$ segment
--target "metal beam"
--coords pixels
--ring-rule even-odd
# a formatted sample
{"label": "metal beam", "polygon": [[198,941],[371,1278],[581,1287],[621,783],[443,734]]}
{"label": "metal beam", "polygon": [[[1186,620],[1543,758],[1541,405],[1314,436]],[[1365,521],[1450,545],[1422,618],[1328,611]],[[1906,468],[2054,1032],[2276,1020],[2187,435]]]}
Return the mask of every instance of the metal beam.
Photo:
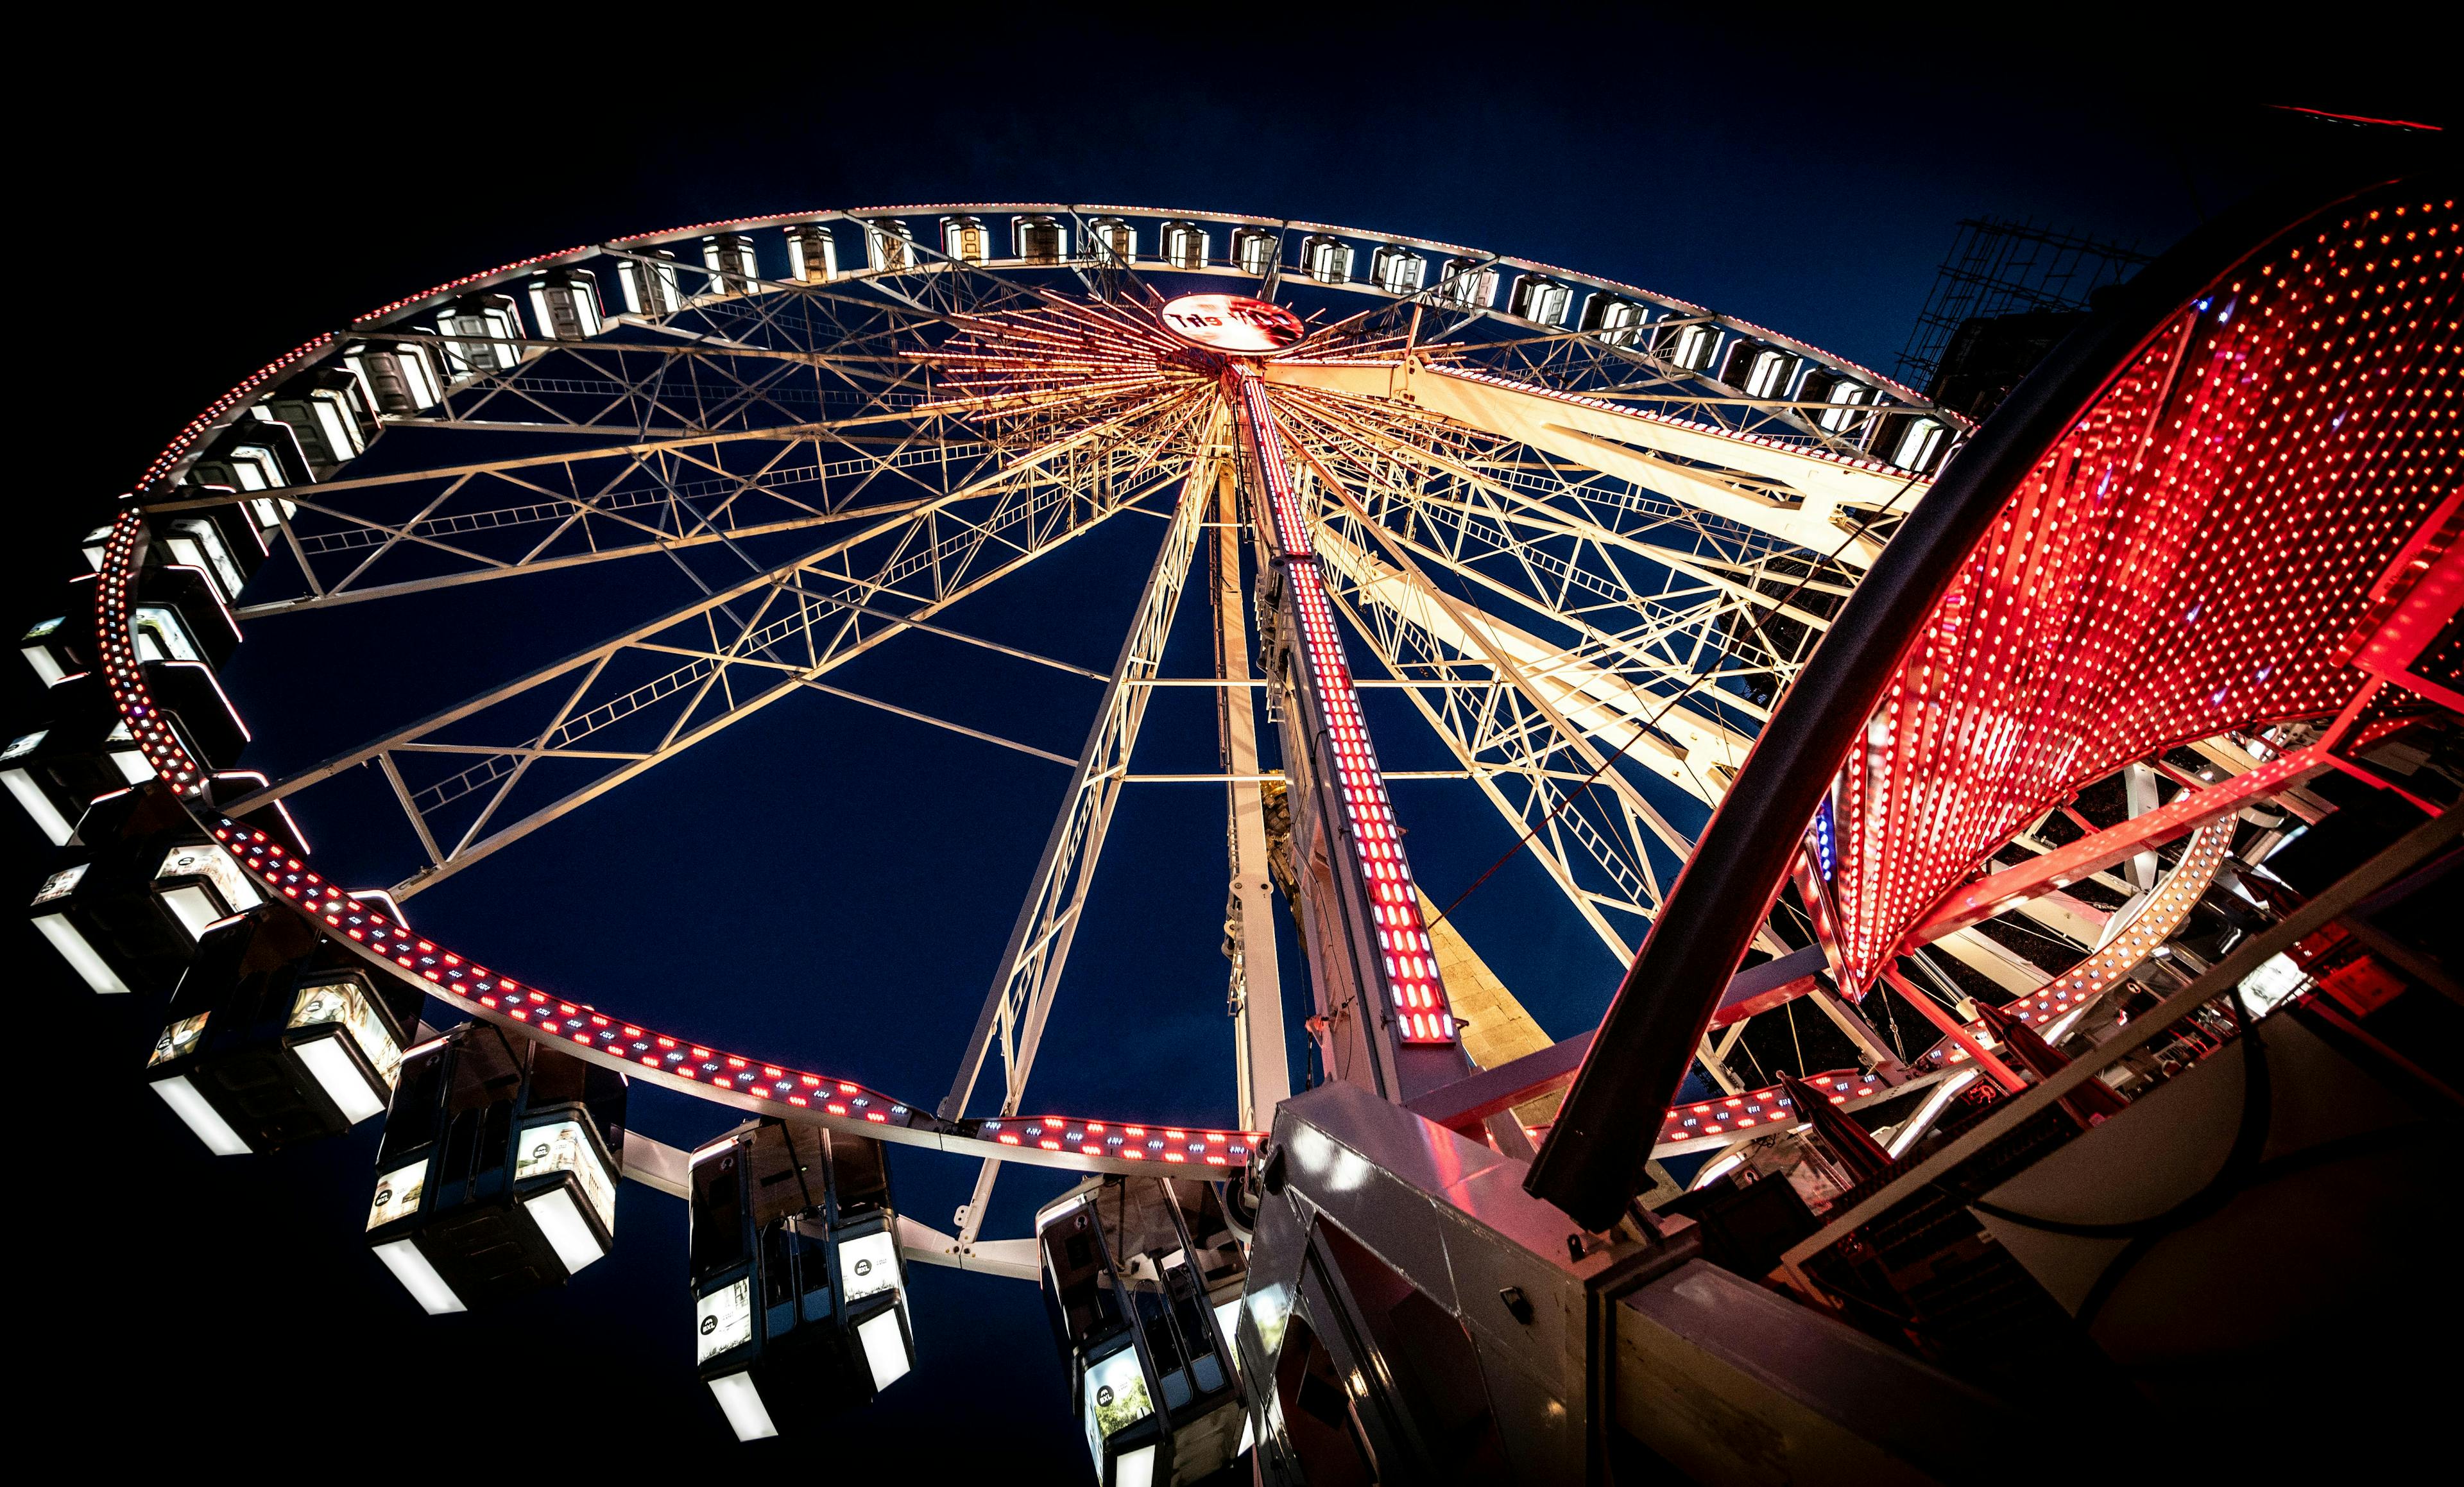
{"label": "metal beam", "polygon": [[2187,986],[2014,1099],[2005,1100],[1954,1140],[1846,1210],[1833,1209],[1822,1230],[1788,1249],[1781,1260],[1793,1278],[1807,1295],[1822,1294],[1802,1269],[1804,1262],[1916,1193],[1945,1180],[1958,1165],[2043,1112],[2123,1058],[2168,1032],[2174,1025],[2211,1000],[2230,993],[2264,962],[2343,916],[2453,843],[2464,830],[2464,810],[2453,806],[2437,817],[2419,826],[2274,925],[2242,941],[2233,951]]}
{"label": "metal beam", "polygon": [[1235,362],[1224,370],[1224,393],[1236,404],[1252,484],[1252,517],[1272,575],[1262,667],[1281,706],[1298,917],[1309,953],[1324,1068],[1331,1078],[1355,1083],[1398,1102],[1463,1075],[1470,1066],[1441,984],[1392,805],[1351,679],[1323,568],[1312,545],[1312,527],[1265,382],[1248,364]]}
{"label": "metal beam", "polygon": [[[1001,501],[986,522],[1000,522],[1002,510],[1017,510],[1014,485],[1121,420],[1115,417],[1057,438],[996,473],[934,500],[897,512],[847,536],[698,598],[604,641],[536,669],[518,678],[439,710],[407,726],[291,774],[231,805],[244,813],[314,783],[366,762],[398,744],[426,738],[439,729],[574,671],[605,663],[613,655],[752,595],[787,593],[817,600],[833,611],[862,612],[865,603],[803,591],[791,586],[806,574],[877,589],[897,579],[887,576],[916,569],[909,545],[930,518],[972,498],[994,497]],[[891,563],[864,579],[824,566],[868,544],[887,541],[894,548]],[[1153,489],[1170,482],[1168,477],[1118,499],[1105,513],[1124,508]],[[737,648],[739,655],[766,650],[777,641],[765,640],[761,645]],[[989,536],[990,524],[976,530]]]}
{"label": "metal beam", "polygon": [[1216,494],[1214,597],[1219,736],[1226,784],[1229,882],[1226,910],[1227,945],[1232,953],[1229,998],[1234,1014],[1238,1122],[1245,1129],[1269,1129],[1274,1109],[1291,1095],[1285,1029],[1254,700],[1243,678],[1250,677],[1249,613],[1236,472],[1228,460],[1220,469]]}
{"label": "metal beam", "polygon": [[2031,860],[1977,879],[1945,897],[1903,939],[1902,953],[2110,867],[2234,811],[2263,796],[2294,786],[2334,767],[2324,744],[2290,752],[2208,788],[2182,791],[2172,801]]}
{"label": "metal beam", "polygon": [[[935,539],[948,503],[906,515],[694,602],[668,615],[254,792],[233,808],[250,810],[362,763],[406,753],[465,752],[477,760],[460,773],[407,794],[411,824],[425,845],[444,836],[429,826],[433,813],[478,788],[491,791],[484,806],[461,835],[394,891],[402,897],[417,893],[792,692],[1080,533],[1148,493],[1144,486],[1092,499],[1032,479],[1041,461],[1018,466],[1011,485],[965,492],[994,499],[990,512]],[[578,678],[538,736],[517,749],[442,742],[436,732],[561,677]],[[542,757],[591,758],[617,766],[516,822],[480,834]],[[595,731],[656,706],[673,708],[673,721],[648,750],[568,749]],[[663,676],[594,703],[591,695],[611,659],[627,650],[648,655],[678,652],[688,659]],[[845,554],[870,538],[888,544],[880,567],[846,570]],[[712,632],[703,644],[673,647],[657,638],[682,625],[697,625]],[[869,601],[891,591],[914,603],[904,614],[885,611]],[[929,591],[913,596],[896,588],[908,574],[929,578]],[[749,698],[730,679],[743,675],[763,678]],[[727,608],[737,599],[754,600],[749,617]],[[1153,481],[1156,488],[1177,477],[1168,463]],[[986,567],[977,561],[997,549],[1007,556]],[[716,621],[724,614],[733,633],[722,641]]]}
{"label": "metal beam", "polygon": [[[1208,460],[1187,476],[1175,514],[1133,614],[1132,622],[996,974],[941,1110],[943,1120],[961,1119],[986,1059],[997,1042],[1005,1067],[1001,1116],[1017,1114],[1100,855],[1152,690],[1133,683],[1158,672],[1215,476]],[[979,1171],[973,1195],[960,1219],[959,1243],[971,1243],[980,1227],[1000,1164],[987,1160]]]}
{"label": "metal beam", "polygon": [[[1851,459],[1629,410],[1599,401],[1405,360],[1380,365],[1271,363],[1267,375],[1284,385],[1405,403],[1669,496],[1813,552],[1833,553],[1859,567],[1870,566],[1880,541],[1861,539],[1840,551],[1842,504],[1884,505],[1924,477],[1891,471],[1876,462]],[[1787,487],[1794,501],[1757,496],[1724,472]]]}

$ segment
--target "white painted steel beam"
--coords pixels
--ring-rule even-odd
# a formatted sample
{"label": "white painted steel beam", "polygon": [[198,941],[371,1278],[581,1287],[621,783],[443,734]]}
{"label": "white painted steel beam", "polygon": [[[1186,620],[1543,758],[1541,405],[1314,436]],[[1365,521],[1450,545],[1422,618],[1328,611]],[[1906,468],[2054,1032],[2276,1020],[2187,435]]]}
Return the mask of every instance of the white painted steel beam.
{"label": "white painted steel beam", "polygon": [[[1230,972],[1230,1000],[1235,1021],[1236,1094],[1239,1125],[1247,1130],[1270,1129],[1273,1110],[1291,1094],[1265,817],[1264,781],[1260,768],[1255,700],[1246,685],[1223,685],[1217,690],[1219,735],[1226,783],[1228,867],[1227,943],[1235,958]],[[1217,678],[1228,683],[1250,677],[1248,589],[1243,581],[1243,549],[1236,473],[1228,462],[1220,468],[1215,499],[1214,599]]]}
{"label": "white painted steel beam", "polygon": [[[1013,1117],[1020,1107],[1153,690],[1134,683],[1156,676],[1216,481],[1212,461],[1202,461],[1183,479],[1180,499],[1144,588],[994,981],[939,1112],[946,1121],[962,1117],[988,1055],[998,1046],[1005,1074],[1000,1114]],[[971,1244],[980,1227],[1000,1164],[986,1161],[960,1221],[960,1244]]]}
{"label": "white painted steel beam", "polygon": [[[1859,567],[1869,566],[1881,544],[1841,523],[1844,506],[1910,508],[1927,482],[1871,462],[1834,456],[1530,387],[1464,374],[1408,359],[1375,364],[1273,362],[1265,375],[1281,385],[1408,404],[1665,495],[1813,552],[1831,553]],[[1777,497],[1749,487],[1747,480],[1786,491]]]}

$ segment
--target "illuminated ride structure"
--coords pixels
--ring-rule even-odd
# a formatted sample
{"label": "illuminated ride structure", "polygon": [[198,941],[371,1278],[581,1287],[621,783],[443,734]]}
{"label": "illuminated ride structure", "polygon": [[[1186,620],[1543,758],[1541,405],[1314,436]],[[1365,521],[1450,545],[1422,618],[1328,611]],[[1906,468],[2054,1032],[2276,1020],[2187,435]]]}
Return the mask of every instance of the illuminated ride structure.
{"label": "illuminated ride structure", "polygon": [[[10,790],[58,848],[29,914],[94,990],[169,998],[148,1082],[213,1151],[271,1150],[385,1114],[368,1242],[431,1313],[557,1283],[607,1252],[623,1179],[688,1200],[698,1371],[739,1438],[797,1432],[891,1385],[914,1360],[903,1265],[956,1264],[1040,1282],[1101,1481],[1572,1480],[1667,1469],[1716,1481],[1841,1464],[1956,1478],[2048,1384],[2111,1404],[2267,1357],[2380,1283],[2368,1265],[2304,1266],[2303,1244],[2401,1220],[2390,1163],[2454,1118],[2452,972],[2416,911],[2455,856],[2459,304],[2453,181],[2390,173],[2222,219],[2146,270],[1975,432],[1886,379],[1787,337],[1656,294],[1459,247],[1268,219],[1047,205],[883,209],[706,225],[539,256],[386,305],[270,365],[194,421],[86,540],[92,573],[22,642],[53,709],[0,758]],[[818,690],[1035,754],[1043,750],[840,687],[830,674],[912,631],[1088,678],[1099,697],[1019,915],[945,1098],[921,1105],[781,1055],[727,1051],[494,968],[408,926],[407,900],[773,703]],[[1030,1113],[1025,1089],[1118,801],[1140,733],[1157,687],[1213,688],[1225,799],[1233,1075],[1220,1129]],[[682,569],[688,599],[278,779],[241,768],[248,731],[216,677],[245,628],[330,625],[364,656],[360,603],[451,605],[501,579],[568,583],[636,561]],[[1596,1032],[1551,1043],[1419,888],[1362,703],[1393,690],[1486,801],[1626,977]],[[1163,528],[1114,665],[1098,672],[957,629],[952,607],[1117,517]],[[422,865],[388,890],[349,890],[349,841],[312,857],[294,819],[345,780],[377,781]],[[1730,1065],[1749,1020],[1803,1005],[1858,1051],[1855,1065],[1746,1080]],[[891,1205],[890,1147],[979,1162],[973,1200],[942,1234]],[[733,1132],[671,1145],[628,1128],[625,1094],[638,1083],[732,1107]],[[978,1233],[1001,1165],[1079,1174],[1019,1240]],[[1293,1094],[1273,923],[1283,898],[1305,963],[1309,1089]],[[1163,646],[1203,555],[1216,675],[1163,677]]]}

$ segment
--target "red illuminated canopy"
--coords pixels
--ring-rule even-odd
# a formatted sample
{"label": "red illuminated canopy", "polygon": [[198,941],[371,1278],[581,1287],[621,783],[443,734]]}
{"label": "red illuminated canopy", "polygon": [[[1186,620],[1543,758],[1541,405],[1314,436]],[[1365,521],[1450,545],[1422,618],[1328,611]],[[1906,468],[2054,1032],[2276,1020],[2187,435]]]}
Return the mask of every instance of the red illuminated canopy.
{"label": "red illuminated canopy", "polygon": [[[2123,766],[2211,736],[2304,718],[2353,723],[2414,683],[2367,644],[2412,592],[2433,593],[2449,544],[2412,541],[2458,486],[2459,223],[2451,172],[2409,183],[2388,168],[2365,185],[2292,187],[2234,209],[2146,270],[2013,393],[1898,531],[1774,714],[1704,834],[1598,1031],[1527,1187],[1588,1223],[1614,1220],[1698,1046],[1712,1008],[1805,845],[1808,824],[1830,794],[1837,853],[1808,880],[1852,995],[1884,973],[1920,926],[2030,820]],[[2405,614],[2416,634],[2437,615]]]}
{"label": "red illuminated canopy", "polygon": [[2390,186],[2249,258],[2158,327],[2019,482],[1915,636],[1841,772],[1835,899],[1844,979],[1866,986],[1923,919],[2028,821],[2122,766],[2195,740],[2275,721],[2337,715],[2372,680],[2349,656],[2376,583],[2458,480],[2459,220],[2453,200]]}

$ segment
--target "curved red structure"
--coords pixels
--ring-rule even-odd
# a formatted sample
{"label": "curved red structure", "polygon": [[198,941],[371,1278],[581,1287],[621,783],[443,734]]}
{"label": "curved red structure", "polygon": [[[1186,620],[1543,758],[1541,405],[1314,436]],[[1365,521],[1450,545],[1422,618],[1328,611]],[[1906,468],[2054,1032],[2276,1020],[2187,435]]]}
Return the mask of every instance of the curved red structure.
{"label": "curved red structure", "polygon": [[1837,869],[1832,884],[1844,985],[1866,987],[1928,910],[2029,821],[2122,766],[2233,728],[2341,712],[2372,681],[2351,659],[2375,583],[2458,480],[2457,342],[2464,262],[2454,200],[2395,186],[2362,197],[2252,256],[2162,323],[2008,496],[1988,538],[1969,553],[1907,649],[1840,777]]}
{"label": "curved red structure", "polygon": [[2214,223],[2142,275],[2125,300],[2072,340],[2013,394],[1893,541],[1766,729],[1623,982],[1527,1186],[1595,1227],[1615,1221],[1724,986],[1800,851],[1820,801],[1833,796],[1837,840],[1826,893],[1844,990],[1861,991],[1908,943],[1909,932],[2033,817],[2122,766],[2232,728],[2359,712],[2384,681],[2358,664],[2405,560],[2453,543],[2415,541],[2457,486],[2464,435],[2456,421],[2464,255],[2453,172],[2406,179],[2392,168],[2356,188],[2260,202]]}

